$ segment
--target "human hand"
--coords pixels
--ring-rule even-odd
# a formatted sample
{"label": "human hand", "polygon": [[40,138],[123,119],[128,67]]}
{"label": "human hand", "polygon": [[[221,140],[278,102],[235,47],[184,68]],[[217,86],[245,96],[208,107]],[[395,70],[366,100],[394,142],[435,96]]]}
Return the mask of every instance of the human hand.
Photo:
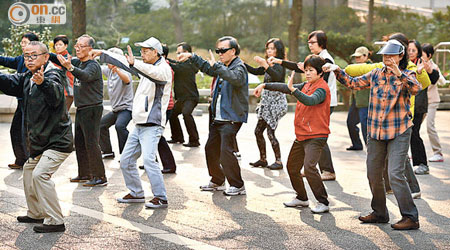
{"label": "human hand", "polygon": [[431,74],[433,70],[433,65],[431,61],[429,60],[425,61],[423,60],[424,69],[429,73]]}
{"label": "human hand", "polygon": [[101,50],[94,50],[96,49],[92,50],[89,52],[89,56],[92,58],[94,58],[99,56],[104,52]]}
{"label": "human hand", "polygon": [[67,59],[62,56],[63,55],[58,54],[57,57],[57,58],[61,64],[61,65],[67,69],[70,69],[72,66],[71,62],[71,58],[72,58],[70,54],[69,53]]}
{"label": "human hand", "polygon": [[291,93],[295,91],[295,88],[293,87],[294,81],[295,71],[292,71],[291,75],[289,76],[288,77],[288,87],[291,92]]}
{"label": "human hand", "polygon": [[128,44],[127,47],[128,54],[126,54],[126,58],[128,63],[130,64],[128,65],[134,65],[134,63],[135,59],[131,48]]}
{"label": "human hand", "polygon": [[267,60],[268,63],[273,65],[273,64],[277,63],[275,64],[282,64],[282,60],[278,58],[276,58],[272,56],[273,57],[269,57]]}
{"label": "human hand", "polygon": [[212,66],[216,63],[216,62],[213,52],[212,53],[211,49],[209,49],[210,59],[208,59],[208,61],[211,67]]}
{"label": "human hand", "polygon": [[262,92],[265,87],[265,84],[264,83],[259,85],[254,89],[254,93],[253,93],[255,97],[260,97]]}
{"label": "human hand", "polygon": [[305,71],[304,68],[304,63],[303,62],[299,62],[298,61],[297,66],[300,70]]}
{"label": "human hand", "polygon": [[[389,70],[398,77],[402,74],[398,66],[392,58],[390,58],[390,60],[392,64],[392,66],[386,66],[388,70]],[[422,68],[423,70],[423,66],[422,64]]]}
{"label": "human hand", "polygon": [[340,70],[340,67],[337,65],[336,64],[326,63],[326,64],[322,66],[322,70],[325,72],[329,72],[333,71]]}
{"label": "human hand", "polygon": [[42,67],[34,73],[31,79],[35,84],[40,85],[43,83],[44,79],[44,66],[40,66]]}
{"label": "human hand", "polygon": [[186,53],[181,53],[177,55],[179,56],[177,56],[179,61],[182,62],[186,61],[190,58],[192,57],[192,53],[184,52]]}

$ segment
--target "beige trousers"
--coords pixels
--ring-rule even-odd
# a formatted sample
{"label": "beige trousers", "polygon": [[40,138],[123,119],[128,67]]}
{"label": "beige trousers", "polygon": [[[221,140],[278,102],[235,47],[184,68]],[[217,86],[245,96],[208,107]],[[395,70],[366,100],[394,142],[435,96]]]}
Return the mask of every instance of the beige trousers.
{"label": "beige trousers", "polygon": [[28,207],[27,216],[36,219],[44,219],[44,224],[49,225],[58,225],[64,223],[62,212],[59,203],[54,183],[51,179],[52,175],[56,172],[59,167],[70,154],[71,153],[64,153],[53,150],[46,150],[40,155],[34,158],[29,158],[23,168],[23,179],[25,195]]}
{"label": "beige trousers", "polygon": [[437,109],[439,105],[439,103],[429,103],[428,105],[427,126],[427,131],[430,143],[434,154],[441,154],[442,156],[442,150],[439,139],[437,131],[435,127],[435,117]]}

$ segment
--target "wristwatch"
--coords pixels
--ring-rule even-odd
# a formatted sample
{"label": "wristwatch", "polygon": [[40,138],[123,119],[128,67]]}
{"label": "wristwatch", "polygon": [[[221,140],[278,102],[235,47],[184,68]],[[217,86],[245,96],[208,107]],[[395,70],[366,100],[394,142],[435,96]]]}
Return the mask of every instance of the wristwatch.
{"label": "wristwatch", "polygon": [[71,67],[67,70],[70,72],[72,72],[74,70],[74,66],[72,64]]}

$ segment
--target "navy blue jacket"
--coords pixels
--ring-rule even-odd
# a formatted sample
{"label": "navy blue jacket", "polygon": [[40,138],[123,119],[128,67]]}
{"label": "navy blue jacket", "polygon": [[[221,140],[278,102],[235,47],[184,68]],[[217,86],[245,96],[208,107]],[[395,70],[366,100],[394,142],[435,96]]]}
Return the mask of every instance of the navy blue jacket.
{"label": "navy blue jacket", "polygon": [[189,61],[203,72],[211,76],[216,77],[216,84],[214,88],[212,104],[211,108],[213,117],[215,116],[216,110],[216,104],[219,93],[219,89],[221,95],[220,112],[223,119],[235,122],[247,122],[248,114],[248,72],[242,60],[238,57],[231,62],[228,67],[222,63],[218,62],[211,66],[209,62],[194,54]]}
{"label": "navy blue jacket", "polygon": [[19,56],[15,57],[6,57],[0,56],[0,65],[3,66],[13,69],[14,69],[18,72],[16,73],[24,73],[28,70],[25,66],[23,54]]}

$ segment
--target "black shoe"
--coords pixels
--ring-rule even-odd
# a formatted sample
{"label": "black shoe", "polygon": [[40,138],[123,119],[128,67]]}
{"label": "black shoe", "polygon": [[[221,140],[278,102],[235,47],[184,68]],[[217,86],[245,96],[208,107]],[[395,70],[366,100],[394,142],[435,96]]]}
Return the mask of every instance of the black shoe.
{"label": "black shoe", "polygon": [[160,171],[163,173],[161,174],[171,174],[176,172],[176,170],[174,169],[164,169]]}
{"label": "black shoe", "polygon": [[351,147],[346,148],[346,150],[351,151],[360,151],[364,149],[361,147],[349,146]]}
{"label": "black shoe", "polygon": [[273,170],[278,170],[283,169],[283,165],[284,164],[275,162],[267,167],[270,169]]}
{"label": "black shoe", "polygon": [[108,183],[106,177],[93,177],[91,180],[83,184],[83,186],[89,187],[106,186]]}
{"label": "black shoe", "polygon": [[145,170],[144,165],[140,165],[142,166],[139,166],[139,170],[140,169],[144,170],[144,168]]}
{"label": "black shoe", "polygon": [[17,218],[18,222],[23,223],[43,223],[44,221],[44,219],[36,219],[26,216],[18,216]]}
{"label": "black shoe", "polygon": [[87,176],[78,176],[74,178],[70,178],[70,182],[86,182],[90,180],[91,178]]}
{"label": "black shoe", "polygon": [[249,163],[251,166],[256,167],[267,167],[268,163],[267,165],[267,161],[259,160],[253,163]]}
{"label": "black shoe", "polygon": [[114,152],[110,152],[112,153],[102,153],[102,159],[113,159],[115,156]]}
{"label": "black shoe", "polygon": [[167,143],[174,144],[180,144],[184,143],[184,140],[178,140],[170,139],[172,140],[168,140]]}
{"label": "black shoe", "polygon": [[65,230],[65,226],[64,224],[56,225],[50,225],[42,224],[44,225],[35,226],[34,225],[33,230],[38,233],[43,233],[60,232],[64,232]]}
{"label": "black shoe", "polygon": [[183,146],[188,147],[199,147],[200,145],[200,143],[198,142],[190,142],[186,144],[183,144]]}

